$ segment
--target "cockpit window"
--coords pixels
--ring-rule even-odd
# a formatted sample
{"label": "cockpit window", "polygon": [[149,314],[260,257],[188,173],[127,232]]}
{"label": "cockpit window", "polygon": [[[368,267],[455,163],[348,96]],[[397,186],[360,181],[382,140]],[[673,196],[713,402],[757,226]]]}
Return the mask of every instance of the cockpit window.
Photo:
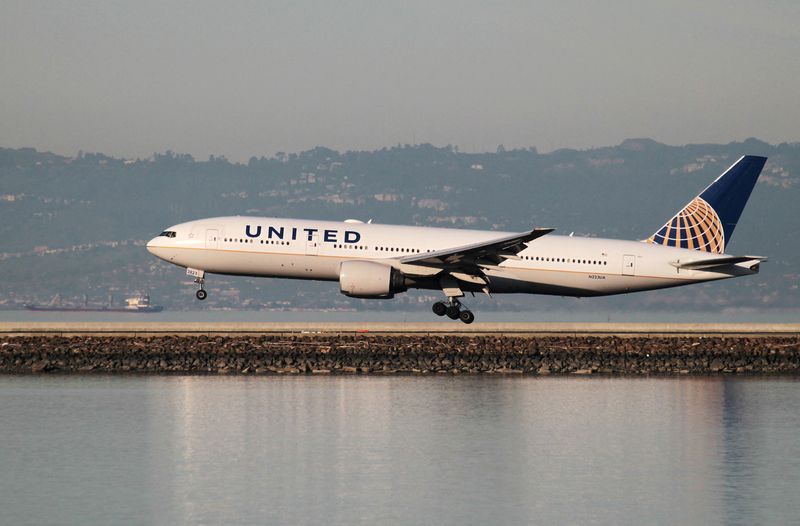
{"label": "cockpit window", "polygon": [[159,233],[159,237],[163,236],[165,237],[172,238],[176,237],[176,232],[174,231],[163,231],[160,235]]}

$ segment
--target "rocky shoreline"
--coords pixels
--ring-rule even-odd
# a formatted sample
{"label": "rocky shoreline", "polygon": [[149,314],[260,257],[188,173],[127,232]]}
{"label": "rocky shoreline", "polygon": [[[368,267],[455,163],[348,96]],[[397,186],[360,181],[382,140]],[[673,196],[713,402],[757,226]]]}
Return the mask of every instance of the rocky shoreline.
{"label": "rocky shoreline", "polygon": [[74,337],[44,336],[0,338],[0,374],[41,373],[250,374],[508,374],[545,375],[549,374],[660,375],[757,374],[800,375],[800,337],[570,337],[566,336],[544,337],[417,335],[266,335],[237,337],[179,336],[138,337]]}

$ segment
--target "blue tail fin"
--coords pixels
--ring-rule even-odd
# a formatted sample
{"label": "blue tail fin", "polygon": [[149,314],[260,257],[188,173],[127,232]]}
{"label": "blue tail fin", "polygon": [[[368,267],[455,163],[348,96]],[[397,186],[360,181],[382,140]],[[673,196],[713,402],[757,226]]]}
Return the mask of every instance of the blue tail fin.
{"label": "blue tail fin", "polygon": [[724,253],[725,247],[730,240],[738,220],[767,159],[763,157],[746,155],[742,157],[655,233],[646,242],[676,247],[693,249],[716,253]]}

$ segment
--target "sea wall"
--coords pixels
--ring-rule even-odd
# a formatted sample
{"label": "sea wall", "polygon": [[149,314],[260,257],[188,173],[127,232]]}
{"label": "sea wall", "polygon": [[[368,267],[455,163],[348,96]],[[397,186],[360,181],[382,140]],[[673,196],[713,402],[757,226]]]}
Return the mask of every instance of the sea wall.
{"label": "sea wall", "polygon": [[557,374],[655,375],[761,374],[800,375],[800,337],[586,337],[552,336],[533,337],[478,335],[321,335],[115,337],[111,336],[32,336],[0,338],[0,373],[97,373],[258,374],[519,374],[534,375]]}

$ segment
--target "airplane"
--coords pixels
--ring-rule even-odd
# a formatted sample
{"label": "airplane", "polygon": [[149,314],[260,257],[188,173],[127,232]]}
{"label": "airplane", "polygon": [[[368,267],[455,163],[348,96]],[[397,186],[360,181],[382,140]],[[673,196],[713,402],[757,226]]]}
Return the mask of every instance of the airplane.
{"label": "airplane", "polygon": [[470,324],[476,316],[460,302],[467,292],[491,294],[522,293],[582,297],[602,296],[666,288],[755,274],[766,257],[728,255],[725,251],[744,207],[765,164],[766,157],[744,155],[647,239],[634,241],[550,235],[552,228],[535,228],[519,233],[363,223],[352,219],[341,222],[242,216],[201,219],[171,226],[146,244],[147,250],[162,260],[184,268],[199,286],[195,297],[202,301],[208,296],[204,286],[207,274],[338,281],[341,293],[354,298],[386,299],[410,289],[442,290],[446,300],[433,303],[433,313]]}

